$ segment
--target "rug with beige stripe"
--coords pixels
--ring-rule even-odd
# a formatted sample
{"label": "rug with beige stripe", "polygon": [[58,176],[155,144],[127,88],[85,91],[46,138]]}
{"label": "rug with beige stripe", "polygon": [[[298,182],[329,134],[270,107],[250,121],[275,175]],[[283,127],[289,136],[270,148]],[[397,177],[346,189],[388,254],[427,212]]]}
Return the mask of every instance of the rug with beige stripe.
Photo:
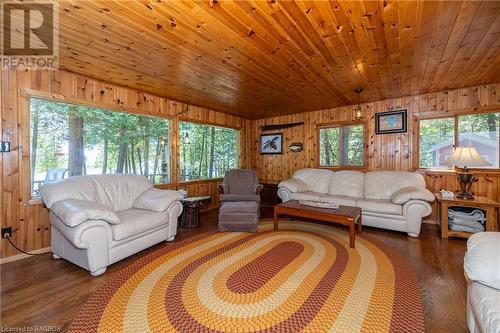
{"label": "rug with beige stripe", "polygon": [[394,250],[366,236],[356,236],[356,249],[350,249],[346,230],[318,224],[302,222],[287,222],[280,225],[280,231],[273,231],[271,223],[263,223],[256,234],[233,232],[223,233],[209,232],[176,244],[171,244],[135,262],[114,276],[90,298],[70,327],[71,332],[296,332],[424,332],[424,325],[421,298],[415,272]]}

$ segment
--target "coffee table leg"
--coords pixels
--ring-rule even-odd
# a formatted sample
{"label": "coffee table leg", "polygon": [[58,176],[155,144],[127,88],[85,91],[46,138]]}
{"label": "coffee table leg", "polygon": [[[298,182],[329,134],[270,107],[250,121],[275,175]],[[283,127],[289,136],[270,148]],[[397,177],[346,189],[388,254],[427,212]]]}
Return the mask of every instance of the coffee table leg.
{"label": "coffee table leg", "polygon": [[350,239],[349,244],[350,242],[350,248],[355,248],[355,226],[354,222],[350,224],[349,229],[350,229],[349,232]]}
{"label": "coffee table leg", "polygon": [[358,226],[357,224],[358,229],[358,233],[361,234],[362,232],[362,214],[360,214],[358,221]]}
{"label": "coffee table leg", "polygon": [[274,212],[274,230],[278,230],[278,215],[275,207]]}

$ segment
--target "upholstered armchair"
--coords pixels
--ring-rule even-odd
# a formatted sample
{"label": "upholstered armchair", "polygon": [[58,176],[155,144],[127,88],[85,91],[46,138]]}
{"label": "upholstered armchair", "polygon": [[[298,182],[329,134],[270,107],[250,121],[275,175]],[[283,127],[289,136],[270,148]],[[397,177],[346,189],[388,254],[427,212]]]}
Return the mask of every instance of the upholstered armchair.
{"label": "upholstered armchair", "polygon": [[220,202],[240,202],[251,201],[259,203],[260,201],[260,192],[264,186],[259,183],[256,171],[248,169],[233,169],[226,172],[222,184],[218,184],[218,190],[220,194]]}

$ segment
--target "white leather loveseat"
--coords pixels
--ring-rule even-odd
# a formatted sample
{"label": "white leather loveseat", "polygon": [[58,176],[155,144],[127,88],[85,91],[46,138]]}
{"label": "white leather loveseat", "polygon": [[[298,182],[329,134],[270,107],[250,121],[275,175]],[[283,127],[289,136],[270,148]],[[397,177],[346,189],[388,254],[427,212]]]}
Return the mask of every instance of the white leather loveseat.
{"label": "white leather loveseat", "polygon": [[181,195],[174,191],[155,189],[148,179],[142,176],[127,174],[114,174],[71,177],[58,182],[44,185],[40,190],[43,202],[50,210],[51,232],[51,250],[55,259],[63,258],[89,271],[94,276],[104,273],[109,265],[162,241],[172,241],[177,233],[177,220],[182,211]]}
{"label": "white leather loveseat", "polygon": [[500,333],[500,232],[481,232],[473,235],[468,239],[467,246],[467,250],[464,261],[464,270],[466,279],[468,283],[467,298],[467,322],[470,333]]}
{"label": "white leather loveseat", "polygon": [[430,203],[434,200],[433,194],[426,189],[424,177],[418,173],[397,171],[376,171],[364,173],[359,171],[339,171],[335,172],[324,169],[314,169],[310,168],[296,171],[291,178],[281,182],[278,186],[278,196],[285,202],[289,200],[308,200],[335,203],[341,205],[356,206],[362,208],[363,225],[405,232],[412,237],[418,237],[421,227],[422,218],[432,213]]}

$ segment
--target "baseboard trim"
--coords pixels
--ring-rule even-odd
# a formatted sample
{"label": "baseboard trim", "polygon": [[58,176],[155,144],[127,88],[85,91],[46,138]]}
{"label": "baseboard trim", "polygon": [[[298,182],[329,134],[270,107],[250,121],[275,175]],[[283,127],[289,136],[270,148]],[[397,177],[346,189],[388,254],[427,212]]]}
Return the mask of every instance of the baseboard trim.
{"label": "baseboard trim", "polygon": [[[11,262],[27,258],[32,256],[22,253],[20,254],[11,256],[3,258],[0,259],[0,265],[2,264]],[[49,247],[44,247],[46,248],[36,249],[38,250],[28,251],[29,252],[35,254],[51,253],[50,252],[51,248]]]}

